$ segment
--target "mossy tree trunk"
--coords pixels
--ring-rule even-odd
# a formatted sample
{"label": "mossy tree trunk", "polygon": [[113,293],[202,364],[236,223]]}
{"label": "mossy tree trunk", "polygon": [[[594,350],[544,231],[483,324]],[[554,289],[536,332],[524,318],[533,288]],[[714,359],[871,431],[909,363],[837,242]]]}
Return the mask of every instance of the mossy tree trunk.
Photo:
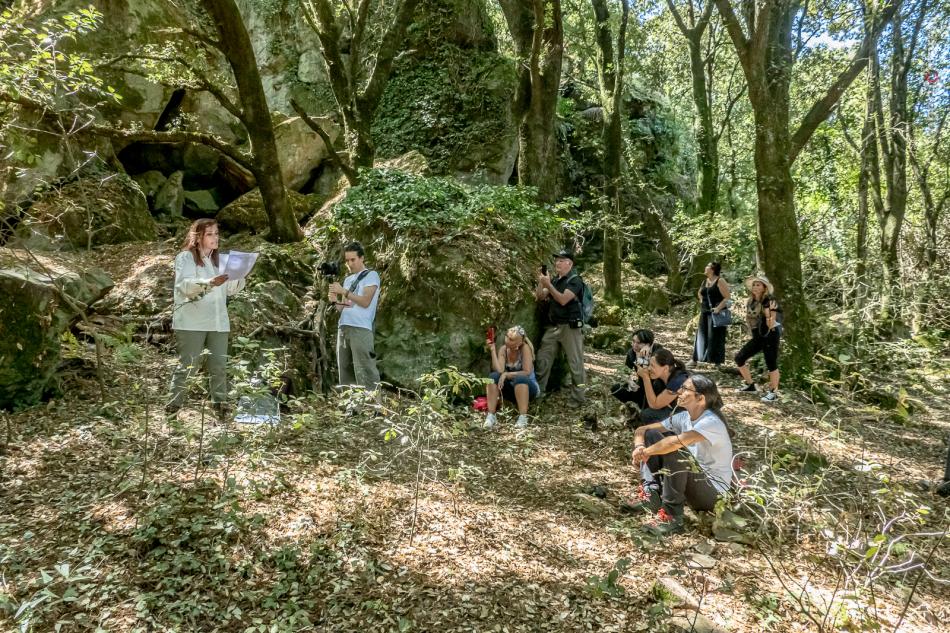
{"label": "mossy tree trunk", "polygon": [[881,229],[880,239],[883,273],[880,320],[885,327],[892,328],[899,319],[896,293],[900,287],[899,245],[907,204],[908,191],[907,176],[907,142],[910,132],[910,124],[908,106],[908,75],[917,45],[919,35],[928,7],[928,0],[922,0],[918,8],[917,19],[910,28],[908,33],[904,33],[904,14],[902,5],[896,9],[890,34],[889,86],[888,111],[886,116],[880,90],[880,81],[873,81],[878,88],[874,96],[875,118],[878,141],[883,160],[885,192],[883,196],[884,204],[878,211],[878,218]]}
{"label": "mossy tree trunk", "polygon": [[[358,184],[358,169],[372,167],[376,155],[371,130],[376,111],[391,74],[394,60],[405,42],[406,32],[419,0],[400,0],[393,9],[377,50],[373,53],[366,50],[367,29],[370,22],[371,7],[377,5],[371,0],[361,0],[354,10],[349,6],[337,10],[329,0],[312,0],[313,15],[306,5],[302,13],[319,39],[330,83],[344,127],[344,136],[348,153],[347,161],[335,154],[332,159],[339,164],[350,184]],[[316,129],[319,125],[296,106],[294,107],[309,125],[326,141],[330,136]],[[340,49],[344,32],[348,36],[346,54]]]}
{"label": "mossy tree trunk", "polygon": [[800,244],[791,168],[799,153],[818,127],[828,116],[846,89],[867,65],[869,51],[893,15],[894,5],[885,8],[846,67],[807,112],[794,134],[790,125],[789,94],[795,55],[792,31],[795,17],[803,7],[798,0],[760,3],[750,12],[736,13],[730,0],[715,0],[745,74],[756,128],[754,142],[756,167],[758,246],[763,268],[774,284],[785,315],[785,351],[783,355],[783,368],[794,376],[809,373],[812,365],[812,328],[802,282]]}
{"label": "mossy tree trunk", "polygon": [[621,285],[621,265],[622,247],[620,233],[616,226],[622,223],[624,214],[621,184],[623,157],[622,100],[626,33],[629,16],[629,5],[627,0],[621,1],[622,11],[617,37],[615,56],[610,25],[610,17],[606,0],[591,0],[597,25],[597,41],[599,50],[598,71],[601,99],[604,112],[603,138],[604,142],[604,197],[608,208],[604,233],[604,270],[605,300],[622,306],[623,300]]}
{"label": "mossy tree trunk", "polygon": [[512,108],[514,117],[519,123],[519,144],[518,175],[520,184],[537,187],[540,201],[551,203],[557,199],[557,170],[551,167],[557,163],[558,148],[554,127],[563,55],[563,26],[560,0],[499,0],[520,61],[518,85]]}
{"label": "mossy tree trunk", "polygon": [[706,0],[700,15],[696,17],[694,8],[691,3],[687,14],[688,24],[672,0],[667,0],[667,4],[680,31],[686,39],[689,52],[692,92],[698,119],[697,140],[697,161],[700,173],[700,183],[697,209],[699,213],[716,213],[719,189],[719,164],[718,141],[713,122],[713,109],[709,87],[712,83],[712,70],[714,66],[705,56],[702,49],[703,38],[709,24],[714,4],[712,0]]}
{"label": "mossy tree trunk", "polygon": [[291,242],[303,239],[303,234],[291,207],[284,184],[270,114],[253,49],[241,15],[233,0],[202,0],[202,4],[211,16],[218,32],[217,44],[231,66],[240,97],[240,117],[248,133],[253,159],[252,171],[260,189],[269,224],[268,240],[274,242]]}

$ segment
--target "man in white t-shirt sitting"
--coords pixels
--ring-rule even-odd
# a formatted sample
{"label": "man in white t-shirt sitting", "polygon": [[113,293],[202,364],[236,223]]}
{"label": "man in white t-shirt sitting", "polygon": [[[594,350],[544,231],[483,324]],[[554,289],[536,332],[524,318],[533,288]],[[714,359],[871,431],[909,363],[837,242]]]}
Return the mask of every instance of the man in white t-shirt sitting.
{"label": "man in white t-shirt sitting", "polygon": [[360,242],[353,242],[344,247],[344,259],[350,273],[342,285],[336,282],[330,285],[330,299],[340,313],[337,343],[337,356],[339,372],[339,382],[340,386],[360,385],[371,391],[377,388],[380,378],[376,364],[373,332],[380,285],[380,278],[377,272],[366,268],[364,261],[364,250]]}
{"label": "man in white t-shirt sitting", "polygon": [[678,407],[683,409],[660,422],[639,427],[634,434],[633,466],[640,469],[642,480],[634,503],[625,505],[623,509],[657,513],[645,526],[648,531],[661,536],[681,532],[683,528],[683,511],[685,503],[695,510],[711,511],[719,497],[731,488],[733,452],[729,431],[721,415],[722,401],[714,381],[701,374],[692,374],[679,389]]}

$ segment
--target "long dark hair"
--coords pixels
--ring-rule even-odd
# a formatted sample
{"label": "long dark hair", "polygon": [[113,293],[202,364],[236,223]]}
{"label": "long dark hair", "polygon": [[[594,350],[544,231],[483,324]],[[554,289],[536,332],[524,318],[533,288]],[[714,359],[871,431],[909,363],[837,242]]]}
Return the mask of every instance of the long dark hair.
{"label": "long dark hair", "polygon": [[730,438],[734,438],[734,433],[722,411],[723,407],[723,401],[715,381],[706,375],[699,373],[694,373],[690,375],[690,379],[697,395],[703,395],[706,409],[713,412],[725,425]]}
{"label": "long dark hair", "polygon": [[[200,244],[206,232],[212,227],[217,225],[216,219],[203,218],[196,221],[190,226],[183,243],[181,247],[182,251],[190,251],[197,266],[203,266],[203,261],[200,251]],[[214,263],[215,267],[219,267],[219,249],[214,249],[210,254],[210,259]]]}
{"label": "long dark hair", "polygon": [[670,377],[678,373],[687,371],[685,364],[681,361],[675,358],[672,353],[667,348],[658,347],[653,352],[652,356],[656,361],[658,365],[670,367]]}

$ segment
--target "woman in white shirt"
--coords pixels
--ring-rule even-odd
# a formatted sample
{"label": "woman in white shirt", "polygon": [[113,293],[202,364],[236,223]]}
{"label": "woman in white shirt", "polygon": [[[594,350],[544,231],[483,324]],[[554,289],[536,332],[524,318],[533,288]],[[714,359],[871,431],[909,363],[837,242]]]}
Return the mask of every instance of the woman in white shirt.
{"label": "woman in white shirt", "polygon": [[729,430],[722,416],[722,401],[715,382],[706,376],[694,373],[680,386],[678,406],[686,409],[659,422],[639,427],[634,434],[633,466],[640,469],[642,480],[635,504],[627,504],[624,509],[656,513],[645,527],[652,533],[662,536],[683,531],[683,506],[687,504],[695,510],[709,511],[714,509],[717,500],[731,488],[733,451]]}
{"label": "woman in white shirt", "polygon": [[208,349],[207,370],[210,378],[209,395],[218,417],[225,415],[227,392],[227,356],[230,325],[226,306],[227,296],[235,294],[244,288],[245,280],[228,281],[228,276],[220,272],[219,247],[219,233],[216,221],[212,219],[199,219],[191,225],[180,252],[175,259],[174,304],[172,327],[175,331],[179,355],[179,364],[173,375],[169,402],[165,408],[167,413],[175,413],[182,407],[187,397],[188,381],[200,366],[204,350]]}

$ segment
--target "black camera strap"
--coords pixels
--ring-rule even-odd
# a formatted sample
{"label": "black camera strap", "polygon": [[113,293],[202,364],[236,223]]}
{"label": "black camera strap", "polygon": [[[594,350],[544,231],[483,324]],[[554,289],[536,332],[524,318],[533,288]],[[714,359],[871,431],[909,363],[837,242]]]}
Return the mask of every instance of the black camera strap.
{"label": "black camera strap", "polygon": [[367,268],[360,272],[356,278],[350,285],[347,289],[348,293],[354,293],[360,283],[372,270]]}

